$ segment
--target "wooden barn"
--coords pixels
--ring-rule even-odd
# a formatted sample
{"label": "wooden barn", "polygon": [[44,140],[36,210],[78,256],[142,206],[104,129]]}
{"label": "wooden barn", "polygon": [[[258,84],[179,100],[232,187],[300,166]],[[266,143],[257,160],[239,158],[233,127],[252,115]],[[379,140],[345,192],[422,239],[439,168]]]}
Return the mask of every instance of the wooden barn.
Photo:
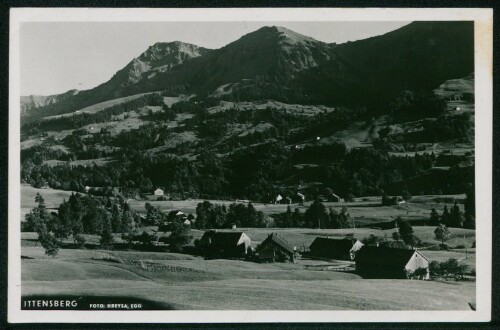
{"label": "wooden barn", "polygon": [[251,240],[244,232],[220,232],[211,230],[205,232],[198,244],[201,253],[208,258],[245,258],[251,250]]}
{"label": "wooden barn", "polygon": [[311,257],[312,256],[324,258],[346,260],[351,260],[351,250],[356,242],[356,240],[351,237],[339,238],[317,237],[309,247]]}
{"label": "wooden barn", "polygon": [[164,191],[162,189],[158,188],[154,191],[154,195],[157,196],[162,196],[164,195]]}
{"label": "wooden barn", "polygon": [[[429,279],[429,264],[428,259],[416,250],[381,247],[365,246],[358,251],[355,258],[356,264],[356,271],[365,278],[390,278],[399,279],[412,278]],[[421,275],[415,276],[416,269],[422,269],[426,270]]]}
{"label": "wooden barn", "polygon": [[258,254],[259,260],[265,262],[281,262],[288,261],[295,262],[295,249],[284,239],[276,233],[272,233],[257,247],[256,251]]}

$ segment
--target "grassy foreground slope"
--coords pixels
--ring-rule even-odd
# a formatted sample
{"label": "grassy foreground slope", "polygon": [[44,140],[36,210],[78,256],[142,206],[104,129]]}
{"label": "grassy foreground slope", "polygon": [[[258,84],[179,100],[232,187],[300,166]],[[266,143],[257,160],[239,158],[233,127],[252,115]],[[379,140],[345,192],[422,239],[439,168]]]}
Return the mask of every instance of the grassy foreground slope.
{"label": "grassy foreground slope", "polygon": [[[172,260],[168,253],[164,253],[165,259],[154,259],[156,263],[170,266],[162,270],[151,272],[129,264],[109,262],[93,259],[107,252],[103,251],[65,250],[57,259],[44,257],[39,253],[42,248],[24,247],[23,256],[33,258],[22,260],[23,295],[72,295],[143,298],[177,309],[241,309],[264,310],[270,309],[289,310],[299,309],[352,310],[467,310],[469,302],[474,301],[475,283],[396,280],[363,280],[354,274],[330,271],[311,270],[310,263],[328,265],[320,260],[294,264],[257,264],[248,262],[227,260],[204,260],[200,258],[189,260]],[[116,252],[123,258],[130,257],[126,252]],[[143,258],[148,259],[148,253],[143,253]]]}

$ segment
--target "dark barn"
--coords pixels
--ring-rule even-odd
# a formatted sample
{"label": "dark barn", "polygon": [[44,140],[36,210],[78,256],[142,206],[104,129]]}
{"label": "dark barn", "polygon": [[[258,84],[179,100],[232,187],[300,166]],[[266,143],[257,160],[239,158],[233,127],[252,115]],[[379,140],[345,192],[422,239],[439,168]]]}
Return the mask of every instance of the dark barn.
{"label": "dark barn", "polygon": [[257,248],[256,251],[258,254],[260,261],[275,262],[277,261],[280,262],[288,261],[295,262],[295,252],[294,247],[290,245],[287,241],[275,233],[271,233]]}
{"label": "dark barn", "polygon": [[245,258],[248,254],[250,252],[251,240],[244,232],[219,232],[211,230],[205,232],[198,244],[198,247],[203,255],[209,258]]}
{"label": "dark barn", "polygon": [[404,279],[412,277],[415,271],[420,268],[426,269],[426,274],[420,276],[421,279],[429,279],[429,261],[420,252],[416,250],[381,247],[363,246],[358,252],[355,259],[356,263],[356,271],[365,278],[385,278]]}
{"label": "dark barn", "polygon": [[310,251],[310,255],[325,258],[347,260],[351,260],[351,250],[356,241],[356,240],[349,237],[340,239],[341,238],[333,238],[317,237],[309,247]]}

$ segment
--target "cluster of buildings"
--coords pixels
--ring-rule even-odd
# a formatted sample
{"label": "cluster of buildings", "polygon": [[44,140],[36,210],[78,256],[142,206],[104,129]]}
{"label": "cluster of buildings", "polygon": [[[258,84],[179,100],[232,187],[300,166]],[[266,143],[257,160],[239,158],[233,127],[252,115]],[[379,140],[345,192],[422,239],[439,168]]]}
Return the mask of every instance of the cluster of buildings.
{"label": "cluster of buildings", "polygon": [[[355,262],[356,272],[365,278],[415,278],[414,274],[418,274],[417,279],[429,279],[429,260],[417,250],[371,246],[367,246],[358,240],[349,237],[341,238],[317,237],[309,247],[308,257],[322,259],[349,260]],[[253,250],[251,238],[243,232],[234,232],[209,230],[205,232],[203,236],[198,242],[197,247],[207,258],[253,259],[262,262],[296,262],[299,254],[295,247],[291,245],[282,237],[276,233],[272,233]]]}
{"label": "cluster of buildings", "polygon": [[[296,195],[288,196],[283,196],[279,193],[272,201],[272,203],[277,204],[291,204],[295,202],[299,202],[297,203],[302,204],[306,201],[306,196],[302,193],[297,191]],[[322,201],[327,202],[341,202],[341,198],[339,196],[332,192],[332,193],[325,194],[320,196]]]}

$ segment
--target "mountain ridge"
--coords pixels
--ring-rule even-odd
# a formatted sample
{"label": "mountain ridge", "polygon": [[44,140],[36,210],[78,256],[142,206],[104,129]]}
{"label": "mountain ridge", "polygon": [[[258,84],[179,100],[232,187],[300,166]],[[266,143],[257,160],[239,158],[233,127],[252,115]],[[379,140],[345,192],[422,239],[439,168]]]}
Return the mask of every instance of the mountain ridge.
{"label": "mountain ridge", "polygon": [[83,91],[71,97],[66,97],[49,104],[42,104],[40,114],[33,117],[71,112],[79,108],[112,99],[141,93],[169,90],[184,90],[201,95],[213,93],[220,86],[234,84],[230,92],[240,98],[255,99],[275,98],[282,101],[318,104],[357,103],[380,96],[385,98],[396,94],[402,89],[407,88],[432,90],[445,80],[461,77],[473,71],[473,47],[469,41],[473,34],[473,25],[468,22],[415,22],[383,35],[337,45],[325,43],[281,27],[267,26],[247,34],[219,49],[210,50],[194,45],[180,42],[156,43],[120,70],[108,81],[92,89]]}

